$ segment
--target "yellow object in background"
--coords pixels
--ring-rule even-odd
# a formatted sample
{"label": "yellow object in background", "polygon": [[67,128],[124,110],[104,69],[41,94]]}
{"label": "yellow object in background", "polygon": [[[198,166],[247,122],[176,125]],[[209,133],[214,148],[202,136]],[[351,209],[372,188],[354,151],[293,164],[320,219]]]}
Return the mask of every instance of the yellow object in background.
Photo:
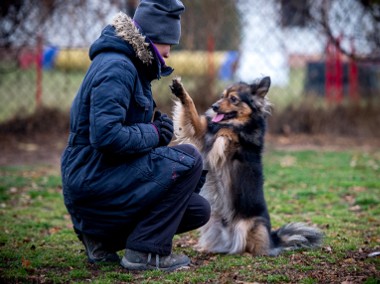
{"label": "yellow object in background", "polygon": [[[174,68],[176,74],[180,74],[182,76],[193,76],[202,75],[219,70],[219,69],[225,58],[226,52],[216,52],[210,53],[206,51],[171,51],[170,58],[166,59],[166,64]],[[63,49],[59,51],[55,60],[55,68],[63,70],[79,70],[86,71],[91,62],[89,58],[88,49],[84,48],[78,48],[76,49]]]}

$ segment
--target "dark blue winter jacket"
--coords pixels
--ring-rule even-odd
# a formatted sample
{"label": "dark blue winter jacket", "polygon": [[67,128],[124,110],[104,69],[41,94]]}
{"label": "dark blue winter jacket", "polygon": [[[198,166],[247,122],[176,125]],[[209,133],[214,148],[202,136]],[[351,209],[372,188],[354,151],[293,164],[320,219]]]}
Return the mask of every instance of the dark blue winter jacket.
{"label": "dark blue winter jacket", "polygon": [[177,178],[194,166],[194,158],[185,153],[169,147],[158,147],[159,138],[156,129],[151,123],[155,105],[151,91],[151,81],[171,73],[171,69],[161,65],[159,58],[147,41],[135,27],[131,19],[124,14],[115,19],[112,25],[106,27],[99,38],[94,42],[90,49],[91,64],[71,107],[70,131],[69,142],[62,156],[61,166],[65,204],[72,218],[75,230],[78,232],[102,236],[109,236],[116,233],[125,232],[136,224],[144,211],[156,204],[164,192],[173,186]]}

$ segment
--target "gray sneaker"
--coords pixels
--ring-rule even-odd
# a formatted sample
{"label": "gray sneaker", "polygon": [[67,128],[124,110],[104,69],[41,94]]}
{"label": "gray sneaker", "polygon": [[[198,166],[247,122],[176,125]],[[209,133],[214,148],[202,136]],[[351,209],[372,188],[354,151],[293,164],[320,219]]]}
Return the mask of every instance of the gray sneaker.
{"label": "gray sneaker", "polygon": [[171,254],[167,256],[161,256],[157,254],[147,253],[135,251],[127,248],[125,254],[121,261],[121,265],[126,268],[130,270],[152,270],[156,269],[164,271],[173,271],[177,269],[187,267],[190,263],[190,259],[185,255]]}
{"label": "gray sneaker", "polygon": [[81,240],[83,243],[86,249],[87,256],[90,263],[109,262],[116,262],[120,261],[120,259],[118,255],[114,252],[107,250],[107,249],[102,242],[95,240],[87,235],[82,234],[84,235],[81,235]]}

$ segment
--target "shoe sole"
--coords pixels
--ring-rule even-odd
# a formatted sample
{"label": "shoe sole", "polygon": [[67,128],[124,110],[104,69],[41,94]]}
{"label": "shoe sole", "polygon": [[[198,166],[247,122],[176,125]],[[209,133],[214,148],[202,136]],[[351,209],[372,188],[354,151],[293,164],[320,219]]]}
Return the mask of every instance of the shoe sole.
{"label": "shoe sole", "polygon": [[120,263],[123,267],[129,270],[140,270],[138,271],[147,270],[159,270],[168,272],[176,270],[182,268],[187,268],[190,263],[190,261],[189,261],[185,263],[179,264],[169,267],[164,268],[160,267],[153,266],[148,264],[138,263],[134,263],[130,262],[124,257],[123,257]]}
{"label": "shoe sole", "polygon": [[116,254],[115,256],[103,258],[96,259],[88,257],[87,258],[88,262],[92,264],[103,263],[112,263],[119,262],[120,260],[120,259]]}

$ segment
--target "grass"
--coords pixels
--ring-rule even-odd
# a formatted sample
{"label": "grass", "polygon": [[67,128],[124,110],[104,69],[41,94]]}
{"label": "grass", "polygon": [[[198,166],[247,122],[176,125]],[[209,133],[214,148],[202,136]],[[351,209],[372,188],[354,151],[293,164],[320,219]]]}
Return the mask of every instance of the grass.
{"label": "grass", "polygon": [[63,204],[59,172],[43,166],[0,167],[0,282],[15,283],[66,283],[70,282],[83,283],[90,281],[94,283],[308,283],[341,283],[345,281],[352,283],[380,283],[380,257],[368,257],[369,252],[380,251],[380,151],[362,152],[351,150],[337,152],[315,151],[286,151],[268,150],[265,154],[266,197],[274,228],[291,221],[300,221],[315,224],[325,232],[325,240],[321,249],[286,252],[278,257],[252,257],[248,255],[216,255],[197,252],[193,247],[198,236],[196,231],[175,237],[174,250],[184,252],[192,258],[193,264],[190,269],[169,273],[157,271],[139,272],[127,272],[116,264],[106,265],[93,265],[87,263],[83,248],[72,231],[70,219]]}
{"label": "grass", "polygon": [[[25,70],[15,69],[11,71],[3,74],[0,80],[0,121],[4,121],[18,114],[29,114],[33,113],[36,107],[36,95],[37,83],[35,68]],[[75,95],[83,79],[85,73],[78,71],[67,72],[58,70],[44,70],[42,77],[42,102],[44,106],[51,107],[58,107],[63,110],[68,110]]]}
{"label": "grass", "polygon": [[[14,67],[0,77],[0,122],[6,121],[16,115],[25,115],[33,113],[36,108],[36,93],[37,85],[36,72],[35,67],[23,70]],[[43,70],[42,79],[42,104],[47,107],[56,107],[67,112],[72,101],[77,92],[86,72],[80,70],[74,71],[52,70]],[[297,101],[301,96],[303,90],[304,72],[304,68],[299,69],[292,69],[290,73],[290,81],[287,87],[273,87],[270,94],[272,101],[277,108],[283,108],[291,102]],[[217,98],[222,90],[232,82],[216,81],[210,85],[210,79],[203,76],[186,76],[184,83],[187,89],[193,94],[194,98],[204,101],[206,96],[207,108],[210,102]],[[175,72],[170,77],[163,77],[158,81],[154,81],[152,85],[154,95],[159,107],[167,112],[171,112],[171,106],[172,96],[168,87],[173,77],[182,75]],[[197,94],[200,87],[203,93]]]}

